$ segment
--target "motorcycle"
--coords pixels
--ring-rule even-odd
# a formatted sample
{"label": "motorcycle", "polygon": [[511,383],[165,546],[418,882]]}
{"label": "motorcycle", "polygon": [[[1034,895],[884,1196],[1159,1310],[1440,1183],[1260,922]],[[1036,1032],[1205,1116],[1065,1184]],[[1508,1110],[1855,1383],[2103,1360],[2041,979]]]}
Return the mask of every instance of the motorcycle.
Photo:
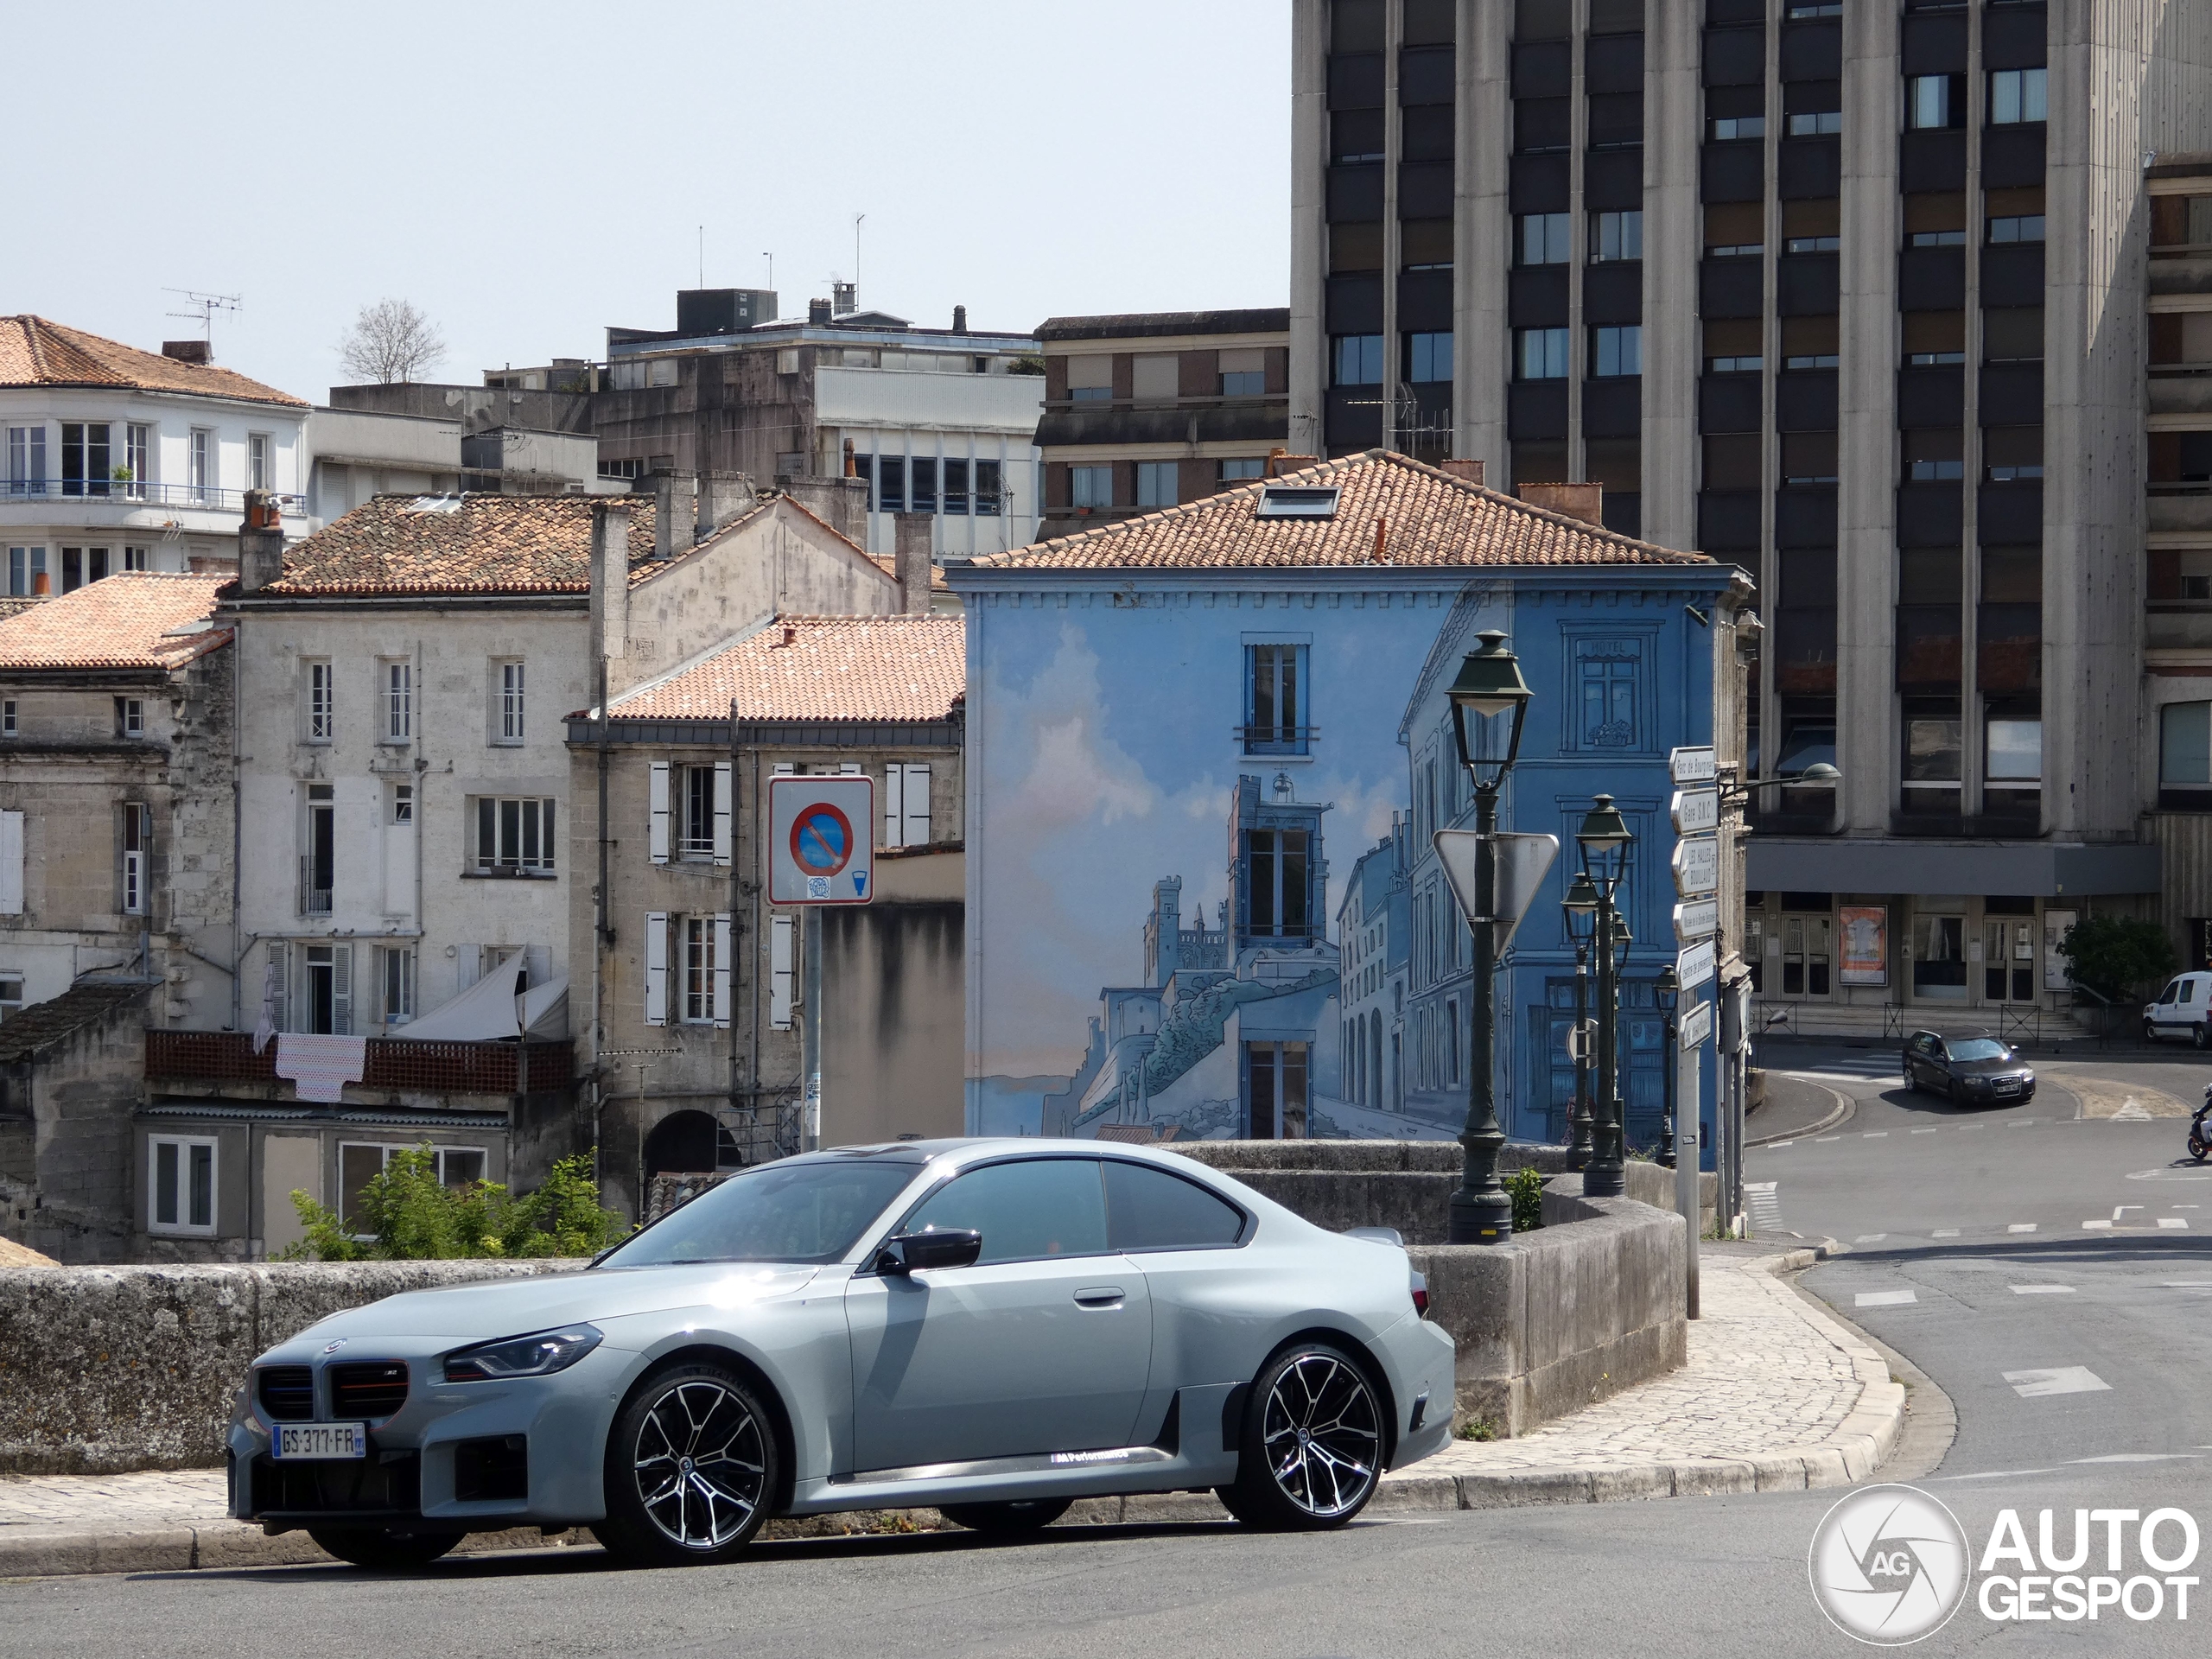
{"label": "motorcycle", "polygon": [[2200,1164],[2207,1161],[2208,1156],[2212,1156],[2212,1125],[2208,1125],[2208,1119],[2212,1119],[2212,1084],[2207,1084],[2204,1101],[2193,1117],[2187,1138],[2187,1148],[2192,1158]]}

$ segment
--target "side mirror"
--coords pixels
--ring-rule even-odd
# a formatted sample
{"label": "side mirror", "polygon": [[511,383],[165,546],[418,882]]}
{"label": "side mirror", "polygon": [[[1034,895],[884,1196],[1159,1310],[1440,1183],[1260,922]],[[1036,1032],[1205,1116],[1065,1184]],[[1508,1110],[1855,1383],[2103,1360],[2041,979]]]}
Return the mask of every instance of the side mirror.
{"label": "side mirror", "polygon": [[904,1276],[920,1270],[961,1268],[975,1264],[980,1255],[982,1238],[976,1230],[933,1230],[918,1233],[898,1235],[886,1240],[878,1251],[873,1265],[878,1274]]}

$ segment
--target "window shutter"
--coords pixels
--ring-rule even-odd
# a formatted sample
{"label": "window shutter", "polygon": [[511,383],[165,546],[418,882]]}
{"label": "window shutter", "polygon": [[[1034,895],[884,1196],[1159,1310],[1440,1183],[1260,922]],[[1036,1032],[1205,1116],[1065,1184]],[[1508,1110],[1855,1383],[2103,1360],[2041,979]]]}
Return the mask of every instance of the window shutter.
{"label": "window shutter", "polygon": [[671,765],[666,762],[652,762],[650,766],[649,810],[650,813],[649,849],[651,861],[664,866],[670,859],[670,817]]}
{"label": "window shutter", "polygon": [[715,768],[713,805],[714,820],[713,824],[714,859],[716,863],[727,865],[732,858],[732,799],[733,772],[732,762],[716,762]]}
{"label": "window shutter", "polygon": [[882,788],[883,812],[880,845],[887,849],[901,847],[903,776],[904,769],[900,764],[893,762],[885,766]]}
{"label": "window shutter", "polygon": [[479,981],[483,970],[483,946],[464,944],[456,946],[456,991],[467,989]]}
{"label": "window shutter", "polygon": [[772,947],[770,1011],[772,1027],[779,1030],[789,1030],[792,1025],[793,976],[793,918],[779,914],[772,918]]}
{"label": "window shutter", "polygon": [[[645,918],[645,1020],[649,1025],[660,1026],[667,1023],[668,933],[669,918],[667,912],[648,912]],[[656,764],[656,774],[664,774],[665,767]]]}
{"label": "window shutter", "polygon": [[352,996],[351,969],[353,953],[352,944],[337,944],[333,947],[333,1002],[332,1027],[334,1034],[351,1034],[351,1003]]}
{"label": "window shutter", "polygon": [[24,816],[20,810],[0,811],[0,914],[19,915],[24,912]]}
{"label": "window shutter", "polygon": [[732,957],[731,952],[732,923],[730,912],[715,912],[713,925],[714,970],[712,993],[714,1021],[719,1027],[727,1028],[731,1021]]}
{"label": "window shutter", "polygon": [[276,1031],[289,1031],[289,947],[285,943],[271,942],[268,947],[270,988],[274,991],[270,999],[271,1022]]}
{"label": "window shutter", "polygon": [[931,841],[931,767],[925,764],[909,764],[903,768],[903,822],[899,845],[911,848],[926,846]]}

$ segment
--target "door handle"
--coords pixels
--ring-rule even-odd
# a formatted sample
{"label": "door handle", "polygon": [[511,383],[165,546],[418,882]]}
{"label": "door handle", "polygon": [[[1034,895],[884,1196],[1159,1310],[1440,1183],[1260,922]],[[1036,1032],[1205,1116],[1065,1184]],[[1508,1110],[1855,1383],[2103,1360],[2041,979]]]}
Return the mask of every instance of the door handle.
{"label": "door handle", "polygon": [[1122,1287],[1101,1286],[1077,1289],[1074,1294],[1074,1300],[1078,1306],[1093,1308],[1109,1308],[1120,1306],[1123,1302],[1125,1294]]}

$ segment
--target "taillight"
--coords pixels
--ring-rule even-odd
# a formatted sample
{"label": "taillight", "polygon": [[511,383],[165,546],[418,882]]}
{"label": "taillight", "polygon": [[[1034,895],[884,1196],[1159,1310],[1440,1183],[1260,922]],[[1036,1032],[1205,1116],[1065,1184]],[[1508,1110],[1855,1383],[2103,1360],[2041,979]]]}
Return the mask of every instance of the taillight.
{"label": "taillight", "polygon": [[1419,1317],[1426,1318],[1428,1311],[1428,1295],[1425,1286],[1416,1285],[1412,1291],[1413,1302]]}

